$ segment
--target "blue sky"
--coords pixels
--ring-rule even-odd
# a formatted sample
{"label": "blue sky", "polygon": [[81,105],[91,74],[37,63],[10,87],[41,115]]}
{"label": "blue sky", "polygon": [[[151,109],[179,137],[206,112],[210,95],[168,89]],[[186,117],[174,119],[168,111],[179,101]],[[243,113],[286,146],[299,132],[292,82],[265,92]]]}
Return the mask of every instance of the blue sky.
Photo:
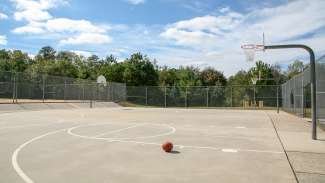
{"label": "blue sky", "polygon": [[[194,65],[202,68],[211,66],[223,71],[228,76],[240,70],[249,68],[253,63],[246,63],[240,45],[246,43],[262,43],[262,33],[265,32],[267,44],[305,43],[309,45],[316,50],[316,55],[320,56],[325,53],[325,15],[323,11],[325,7],[325,0],[272,0],[267,1],[253,0],[121,0],[94,0],[90,1],[80,0],[0,0],[0,48],[11,49],[20,49],[32,55],[36,54],[41,47],[49,45],[58,50],[68,50],[87,56],[91,54],[96,54],[102,57],[109,54],[113,54],[121,60],[136,52],[141,52],[157,60],[158,64],[174,67],[181,65]],[[258,53],[256,57],[272,64],[276,63],[285,65],[297,58],[306,58],[306,54],[302,51],[294,50],[278,50]]]}

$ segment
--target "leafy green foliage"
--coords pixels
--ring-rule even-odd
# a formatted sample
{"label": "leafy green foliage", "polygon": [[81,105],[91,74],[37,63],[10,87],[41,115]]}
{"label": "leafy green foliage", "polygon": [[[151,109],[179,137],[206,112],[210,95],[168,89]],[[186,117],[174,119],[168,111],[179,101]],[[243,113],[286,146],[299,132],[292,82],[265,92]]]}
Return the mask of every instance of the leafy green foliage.
{"label": "leafy green foliage", "polygon": [[296,75],[300,74],[302,71],[303,73],[303,71],[305,67],[304,63],[301,61],[297,60],[295,61],[291,64],[288,67],[287,75],[289,79],[290,79]]}
{"label": "leafy green foliage", "polygon": [[127,58],[123,61],[118,61],[116,57],[110,55],[105,58],[100,58],[94,54],[87,58],[68,51],[57,51],[48,46],[40,49],[35,58],[31,58],[25,53],[19,50],[9,51],[11,50],[0,50],[0,71],[28,72],[34,75],[43,74],[95,80],[100,75],[104,75],[109,82],[123,82],[130,86],[164,86],[173,87],[196,86],[209,86],[224,87],[230,85],[252,85],[251,79],[260,75],[262,80],[258,81],[257,85],[275,85],[277,81],[282,82],[303,70],[304,66],[302,62],[298,61],[289,66],[288,72],[288,76],[283,74],[280,67],[276,65],[270,65],[258,60],[255,66],[248,71],[240,71],[227,80],[223,73],[211,67],[206,68],[202,70],[193,66],[189,66],[176,68],[162,67],[158,68],[155,61],[140,53],[136,53]]}

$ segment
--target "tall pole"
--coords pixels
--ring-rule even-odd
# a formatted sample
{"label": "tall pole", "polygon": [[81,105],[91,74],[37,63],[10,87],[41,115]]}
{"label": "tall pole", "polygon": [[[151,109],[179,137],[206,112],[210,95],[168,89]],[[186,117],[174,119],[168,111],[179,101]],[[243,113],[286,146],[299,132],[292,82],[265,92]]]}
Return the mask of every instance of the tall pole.
{"label": "tall pole", "polygon": [[312,114],[312,139],[315,140],[317,139],[317,111],[316,106],[317,108],[316,97],[316,70],[315,55],[313,50],[309,47],[305,45],[297,44],[291,44],[289,45],[276,45],[264,46],[264,49],[277,49],[296,48],[301,48],[305,50],[309,53],[310,57],[310,72],[311,92],[311,96]]}
{"label": "tall pole", "polygon": [[209,87],[207,87],[206,90],[206,97],[207,95],[206,101],[206,105],[208,109],[209,105]]}
{"label": "tall pole", "polygon": [[166,109],[167,107],[167,88],[166,86],[164,90],[165,90],[164,94],[165,92],[164,99],[164,105]]}
{"label": "tall pole", "polygon": [[231,107],[233,107],[233,90],[232,86],[230,86],[231,88]]}
{"label": "tall pole", "polygon": [[64,102],[66,99],[66,94],[67,90],[66,92],[67,88],[66,80],[65,78],[64,85]]}
{"label": "tall pole", "polygon": [[42,101],[44,104],[45,100],[45,78],[43,74],[42,81]]}
{"label": "tall pole", "polygon": [[304,118],[305,117],[304,106],[305,101],[304,100],[304,77],[302,77],[302,86],[301,87],[302,91],[300,92],[302,92],[301,99],[302,100],[301,103],[301,107],[302,117]]}
{"label": "tall pole", "polygon": [[148,87],[146,87],[145,90],[145,98],[146,96],[145,101],[146,105],[148,105]]}
{"label": "tall pole", "polygon": [[185,106],[187,109],[188,105],[188,100],[187,91],[187,87],[185,87]]}
{"label": "tall pole", "polygon": [[277,83],[277,112],[279,115],[279,86]]}
{"label": "tall pole", "polygon": [[254,107],[256,110],[256,104],[257,106],[256,101],[256,83],[254,86]]}
{"label": "tall pole", "polygon": [[16,91],[16,78],[15,74],[11,73],[13,76],[13,83],[12,98],[12,102],[15,103]]}

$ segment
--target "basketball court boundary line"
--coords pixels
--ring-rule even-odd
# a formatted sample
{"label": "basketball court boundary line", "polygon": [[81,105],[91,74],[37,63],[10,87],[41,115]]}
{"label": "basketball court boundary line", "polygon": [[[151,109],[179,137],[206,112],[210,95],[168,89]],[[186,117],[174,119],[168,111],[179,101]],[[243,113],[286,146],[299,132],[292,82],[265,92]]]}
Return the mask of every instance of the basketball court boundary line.
{"label": "basketball court boundary line", "polygon": [[30,144],[34,142],[47,136],[52,135],[66,130],[69,128],[64,128],[66,129],[62,129],[49,132],[39,136],[33,138],[20,145],[17,149],[13,152],[11,160],[12,164],[13,167],[17,174],[22,178],[25,183],[34,183],[34,181],[23,171],[18,162],[18,156],[21,150]]}
{"label": "basketball court boundary line", "polygon": [[[125,140],[122,138],[102,138],[86,136],[77,134],[72,132],[73,130],[84,126],[89,126],[87,125],[78,125],[80,126],[73,127],[68,129],[67,132],[70,135],[80,138],[94,140],[101,140],[109,142],[131,143],[137,144],[148,145],[162,146],[161,145],[160,143],[151,142],[147,142],[132,140]],[[211,146],[195,146],[187,145],[175,144],[174,147],[177,147],[182,149],[184,148],[203,149],[215,150],[225,152],[228,150],[230,150],[240,152],[247,152],[266,153],[278,154],[282,154],[285,152],[280,151],[262,150],[250,149],[230,148],[219,148]],[[176,133],[176,128],[175,131]]]}

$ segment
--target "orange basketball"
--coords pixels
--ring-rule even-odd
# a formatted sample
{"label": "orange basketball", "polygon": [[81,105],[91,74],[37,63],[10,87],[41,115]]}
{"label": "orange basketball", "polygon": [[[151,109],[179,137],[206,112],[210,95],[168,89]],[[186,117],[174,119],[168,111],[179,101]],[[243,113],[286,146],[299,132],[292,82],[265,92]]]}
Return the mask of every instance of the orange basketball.
{"label": "orange basketball", "polygon": [[173,148],[173,144],[170,142],[164,142],[166,143],[162,144],[162,149],[166,152],[171,152]]}

